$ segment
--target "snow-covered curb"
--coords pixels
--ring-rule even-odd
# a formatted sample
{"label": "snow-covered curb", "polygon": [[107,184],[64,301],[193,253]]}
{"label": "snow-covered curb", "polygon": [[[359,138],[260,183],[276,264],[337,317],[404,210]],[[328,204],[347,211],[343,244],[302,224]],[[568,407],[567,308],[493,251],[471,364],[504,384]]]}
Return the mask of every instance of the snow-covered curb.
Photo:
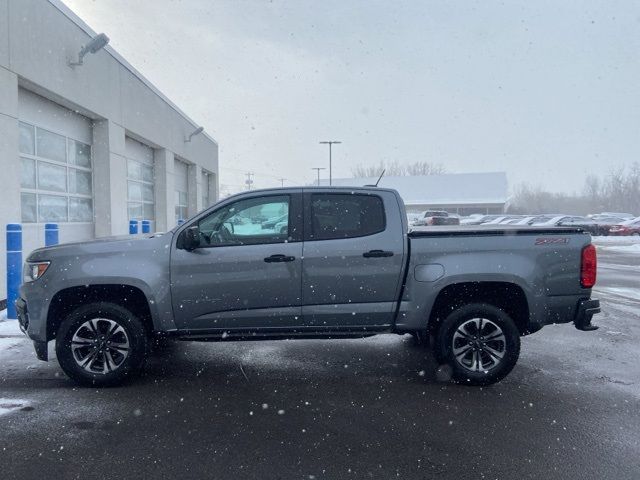
{"label": "snow-covered curb", "polygon": [[622,245],[640,244],[640,236],[593,236],[592,239],[594,244],[607,245],[617,245],[624,244]]}
{"label": "snow-covered curb", "polygon": [[615,246],[600,247],[610,252],[625,253],[640,254],[640,244],[635,244],[631,245]]}
{"label": "snow-covered curb", "polygon": [[0,312],[0,336],[18,336],[23,337],[24,335],[21,331],[17,320],[7,320],[7,313],[6,309],[1,311]]}
{"label": "snow-covered curb", "polygon": [[628,254],[640,254],[640,236],[593,236],[593,242],[599,250],[603,250],[607,252],[623,253]]}

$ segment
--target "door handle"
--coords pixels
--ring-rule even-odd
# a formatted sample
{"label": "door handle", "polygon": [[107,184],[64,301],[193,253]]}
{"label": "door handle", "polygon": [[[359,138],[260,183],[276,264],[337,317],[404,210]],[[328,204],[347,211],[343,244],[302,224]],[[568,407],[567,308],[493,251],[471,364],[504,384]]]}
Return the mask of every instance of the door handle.
{"label": "door handle", "polygon": [[295,260],[295,256],[288,256],[281,254],[277,254],[264,258],[264,261],[268,263],[289,262],[291,262]]}
{"label": "door handle", "polygon": [[370,250],[370,251],[363,253],[363,257],[368,258],[390,257],[394,255],[394,253],[390,251],[378,250]]}

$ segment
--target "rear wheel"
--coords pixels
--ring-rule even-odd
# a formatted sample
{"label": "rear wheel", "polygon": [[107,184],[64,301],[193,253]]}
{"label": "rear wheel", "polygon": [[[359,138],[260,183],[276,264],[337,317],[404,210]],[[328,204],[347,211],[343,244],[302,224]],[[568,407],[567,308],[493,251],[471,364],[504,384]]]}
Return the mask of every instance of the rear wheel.
{"label": "rear wheel", "polygon": [[513,369],[519,356],[520,346],[520,333],[512,318],[502,310],[492,305],[478,303],[461,306],[448,315],[442,323],[436,337],[436,354],[439,360],[451,367],[452,377],[455,381],[472,385],[487,385],[500,381]]}
{"label": "rear wheel", "polygon": [[57,334],[56,345],[56,354],[60,365],[64,372],[78,384],[90,386],[111,386],[119,384],[127,378],[139,371],[147,354],[148,344],[147,333],[141,320],[128,310],[118,305],[104,302],[99,302],[83,306],[75,310],[64,319]]}

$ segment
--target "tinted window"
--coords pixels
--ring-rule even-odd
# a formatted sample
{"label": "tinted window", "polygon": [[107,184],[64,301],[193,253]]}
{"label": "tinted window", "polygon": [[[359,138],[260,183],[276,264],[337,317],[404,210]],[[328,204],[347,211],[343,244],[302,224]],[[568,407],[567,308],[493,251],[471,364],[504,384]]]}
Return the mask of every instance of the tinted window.
{"label": "tinted window", "polygon": [[385,227],[385,217],[383,204],[381,198],[374,195],[352,194],[311,194],[311,231],[309,237],[315,240],[323,240],[366,236],[383,231]]}

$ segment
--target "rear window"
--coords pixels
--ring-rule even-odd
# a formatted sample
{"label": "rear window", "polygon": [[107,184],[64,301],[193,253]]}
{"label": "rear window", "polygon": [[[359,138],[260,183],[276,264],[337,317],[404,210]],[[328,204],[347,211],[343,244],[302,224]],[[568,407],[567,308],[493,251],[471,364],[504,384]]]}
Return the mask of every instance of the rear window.
{"label": "rear window", "polygon": [[368,236],[383,231],[385,227],[385,214],[382,199],[375,195],[353,194],[311,194],[311,230],[308,238],[315,240],[324,240]]}

